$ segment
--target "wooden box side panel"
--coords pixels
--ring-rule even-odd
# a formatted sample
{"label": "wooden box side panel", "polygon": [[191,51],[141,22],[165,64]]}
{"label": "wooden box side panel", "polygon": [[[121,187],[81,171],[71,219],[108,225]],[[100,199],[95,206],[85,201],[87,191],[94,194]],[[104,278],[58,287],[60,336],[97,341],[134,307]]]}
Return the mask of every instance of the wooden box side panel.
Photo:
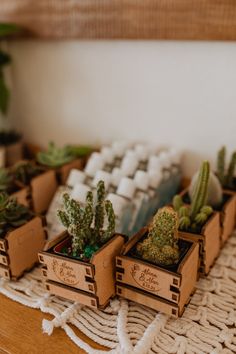
{"label": "wooden box side panel", "polygon": [[182,313],[184,306],[188,303],[189,299],[195,288],[196,283],[198,274],[199,264],[199,245],[196,241],[191,247],[186,257],[183,261],[183,265],[180,270],[181,276],[180,298],[179,305],[179,311]]}
{"label": "wooden box side panel", "polygon": [[18,161],[22,160],[23,156],[23,145],[22,141],[19,141],[19,142],[11,144],[7,146],[6,147],[6,162],[7,166],[11,166],[18,162]]}
{"label": "wooden box side panel", "polygon": [[31,184],[31,192],[33,204],[33,208],[36,213],[41,213],[47,210],[52,199],[56,191],[58,186],[56,178],[56,174],[54,170],[49,170],[38,176],[32,179]]}
{"label": "wooden box side panel", "polygon": [[38,252],[42,250],[44,246],[45,240],[45,232],[43,228],[42,221],[40,217],[36,217],[30,221],[26,224],[22,226],[11,232],[6,236],[8,245],[8,253],[11,273],[12,277],[18,277],[22,275],[24,271],[31,268],[38,260]]}
{"label": "wooden box side panel", "polygon": [[178,305],[173,304],[169,303],[168,302],[157,297],[152,296],[139,290],[126,287],[125,287],[121,284],[117,284],[116,289],[116,291],[117,295],[138,303],[139,304],[149,307],[157,311],[163,312],[164,313],[170,316],[177,317],[178,317],[179,314]]}
{"label": "wooden box side panel", "polygon": [[84,305],[94,308],[98,308],[98,302],[96,297],[89,294],[84,293],[72,288],[58,284],[53,282],[47,281],[46,284],[46,288],[53,294],[64,298],[73,301],[78,302]]}
{"label": "wooden box side panel", "polygon": [[77,158],[79,159],[74,160],[71,162],[61,167],[59,170],[61,182],[63,185],[65,184],[71,170],[73,169],[77,169],[81,170],[83,167],[83,159],[81,158]]}
{"label": "wooden box side panel", "polygon": [[95,274],[94,278],[96,283],[97,291],[96,293],[99,300],[99,306],[103,306],[108,302],[109,298],[115,295],[115,260],[116,256],[120,254],[121,250],[124,245],[124,239],[121,235],[117,235],[110,240],[107,244],[101,251],[94,255],[91,261],[95,268]]}
{"label": "wooden box side panel", "polygon": [[8,266],[9,264],[9,259],[7,255],[8,254],[0,254],[0,264],[5,265],[3,266]]}
{"label": "wooden box side panel", "polygon": [[204,236],[205,240],[205,261],[204,259],[205,267],[205,273],[207,274],[209,271],[215,260],[218,256],[220,249],[221,225],[220,227],[220,215],[218,212],[214,214],[212,218],[210,223],[209,221],[203,231]]}
{"label": "wooden box side panel", "polygon": [[28,187],[25,187],[16,192],[11,195],[11,197],[13,197],[17,199],[17,202],[28,207],[29,207],[29,198],[30,192]]}
{"label": "wooden box side panel", "polygon": [[224,244],[234,230],[235,225],[236,205],[236,194],[227,192],[227,194],[230,194],[231,196],[227,203],[225,205],[221,213],[222,232],[221,239],[221,243]]}
{"label": "wooden box side panel", "polygon": [[0,277],[2,277],[6,279],[10,280],[11,276],[10,271],[8,267],[0,266]]}
{"label": "wooden box side panel", "polygon": [[123,268],[121,272],[117,271],[116,274],[116,281],[135,287],[156,295],[164,298],[171,301],[178,303],[179,299],[178,289],[180,286],[181,278],[180,280],[180,275],[172,273],[160,268],[153,266],[146,262],[139,261],[138,259],[133,259],[129,257],[119,256],[121,257],[117,257],[116,263],[119,268]]}
{"label": "wooden box side panel", "polygon": [[[71,260],[65,257],[61,256],[55,256],[55,255],[44,252],[39,254],[39,258],[40,262],[44,264],[46,268],[43,272],[43,275],[48,279],[74,288],[93,293],[95,293],[96,288],[94,282],[92,282],[93,272],[93,267],[89,265],[85,264],[79,263],[75,260]],[[88,278],[91,279],[89,282]]]}

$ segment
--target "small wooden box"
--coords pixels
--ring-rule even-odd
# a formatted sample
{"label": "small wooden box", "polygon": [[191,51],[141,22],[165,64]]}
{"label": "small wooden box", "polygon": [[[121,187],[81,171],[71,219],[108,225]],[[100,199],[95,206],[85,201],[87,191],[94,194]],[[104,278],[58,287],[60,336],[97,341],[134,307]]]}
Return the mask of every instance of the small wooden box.
{"label": "small wooden box", "polygon": [[223,246],[224,244],[232,233],[233,233],[235,226],[236,205],[236,193],[228,191],[224,191],[224,195],[227,195],[228,197],[227,201],[224,204],[220,213],[221,224],[222,228],[221,239],[221,245]]}
{"label": "small wooden box", "polygon": [[0,276],[9,279],[16,279],[23,275],[24,271],[31,269],[38,260],[38,252],[42,250],[44,246],[46,238],[46,234],[43,227],[43,221],[41,217],[37,216],[31,220],[24,225],[17,228],[7,233],[4,238],[0,238]]}
{"label": "small wooden box", "polygon": [[11,194],[11,197],[16,198],[16,199],[18,203],[28,207],[30,206],[30,201],[29,203],[30,197],[30,191],[29,187],[22,187],[17,191]]}
{"label": "small wooden box", "polygon": [[147,232],[147,228],[144,228],[128,241],[122,250],[121,255],[116,257],[116,282],[117,280],[116,291],[117,295],[150,307],[156,310],[164,312],[169,315],[176,317],[181,316],[184,310],[185,305],[189,302],[190,297],[194,290],[197,278],[199,263],[199,246],[197,242],[187,241],[182,241],[186,248],[184,255],[176,267],[162,267],[145,261],[133,256],[129,253],[135,245]]}
{"label": "small wooden box", "polygon": [[220,224],[220,212],[214,212],[210,217],[206,223],[202,228],[200,234],[181,231],[179,233],[180,237],[187,240],[195,241],[199,242],[200,260],[200,274],[204,275],[209,273],[211,267],[219,254],[221,243],[221,234],[222,232]]}
{"label": "small wooden box", "polygon": [[46,280],[46,285],[49,291],[54,294],[95,308],[104,308],[107,304],[110,298],[115,295],[115,258],[119,253],[124,244],[125,240],[124,236],[116,234],[92,256],[90,262],[79,261],[70,257],[61,255],[54,252],[55,247],[61,242],[67,242],[69,235],[65,232],[51,243],[51,248],[45,251],[39,253],[39,261],[43,264],[42,273]]}

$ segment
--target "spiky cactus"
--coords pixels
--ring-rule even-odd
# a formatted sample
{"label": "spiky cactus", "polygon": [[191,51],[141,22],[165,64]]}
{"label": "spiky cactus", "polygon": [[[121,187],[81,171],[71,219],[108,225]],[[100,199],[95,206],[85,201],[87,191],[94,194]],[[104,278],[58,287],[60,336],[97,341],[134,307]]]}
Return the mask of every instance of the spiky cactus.
{"label": "spiky cactus", "polygon": [[179,259],[178,234],[178,215],[171,207],[165,207],[158,210],[158,211],[154,217],[150,227],[149,228],[148,236],[143,241],[138,243],[136,247],[137,254],[145,260],[152,262],[156,264],[167,266],[176,264]]}
{"label": "spiky cactus", "polygon": [[[61,222],[65,227],[72,238],[72,254],[74,257],[85,258],[90,258],[98,248],[112,237],[115,231],[115,216],[111,202],[105,200],[105,189],[103,181],[99,181],[97,185],[97,192],[96,203],[94,206],[93,195],[91,191],[87,193],[85,205],[82,205],[77,201],[73,199],[66,193],[63,197],[64,210],[58,210],[58,216]],[[104,230],[105,214],[107,218],[108,224],[107,229]]]}
{"label": "spiky cactus", "polygon": [[190,230],[195,231],[205,223],[209,217],[213,212],[213,210],[211,206],[206,205],[208,190],[210,171],[210,166],[208,161],[204,161],[201,166],[199,173],[197,175],[197,180],[193,188],[191,202],[190,206],[185,206],[181,197],[176,195],[173,200],[173,205],[175,209],[178,213],[179,219],[179,226],[180,230]]}
{"label": "spiky cactus", "polygon": [[31,219],[33,214],[30,212],[28,208],[22,205],[17,203],[16,199],[14,198],[9,197],[7,193],[1,191],[0,196],[0,235],[4,234],[8,231],[17,227],[24,225],[27,221]]}
{"label": "spiky cactus", "polygon": [[54,143],[50,142],[52,143],[49,143],[48,150],[44,152],[39,152],[37,155],[37,161],[41,164],[45,166],[56,168],[56,167],[60,167],[72,161],[72,160],[76,158],[68,146],[61,148],[56,147]]}
{"label": "spiky cactus", "polygon": [[226,147],[224,146],[218,151],[217,158],[217,172],[216,172],[222,186],[222,187],[231,189],[235,189],[236,187],[234,183],[234,176],[236,169],[236,151],[233,152],[231,156],[230,161],[228,168],[226,173],[226,162],[225,164],[226,156]]}

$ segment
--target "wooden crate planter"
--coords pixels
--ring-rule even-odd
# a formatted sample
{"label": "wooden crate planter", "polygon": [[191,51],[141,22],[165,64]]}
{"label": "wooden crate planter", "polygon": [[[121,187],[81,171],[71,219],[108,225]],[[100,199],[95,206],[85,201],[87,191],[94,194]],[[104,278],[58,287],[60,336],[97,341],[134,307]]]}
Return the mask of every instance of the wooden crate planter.
{"label": "wooden crate planter", "polygon": [[215,260],[218,256],[220,251],[221,243],[221,234],[222,232],[220,222],[220,212],[214,212],[202,228],[200,233],[194,233],[182,231],[179,231],[180,237],[184,239],[194,241],[198,241],[199,245],[200,259],[200,266],[199,270],[200,274],[205,275],[209,273],[210,269],[214,263]]}
{"label": "wooden crate planter", "polygon": [[11,144],[10,144],[4,147],[5,149],[5,158],[6,166],[11,166],[23,159],[23,144],[22,140],[19,141],[15,143]]}
{"label": "wooden crate planter", "polygon": [[18,182],[18,185],[24,188],[28,188],[29,192],[29,196],[31,203],[32,210],[36,213],[43,213],[47,210],[56,191],[58,186],[56,175],[55,171],[51,170],[46,170],[46,171],[32,178],[30,182],[29,186],[25,187],[21,182]]}
{"label": "wooden crate planter", "polygon": [[27,187],[22,187],[17,191],[11,194],[11,197],[16,198],[17,202],[20,204],[24,205],[28,207],[30,206],[30,201],[29,203],[30,197],[30,189]]}
{"label": "wooden crate planter", "polygon": [[85,305],[95,308],[104,308],[107,304],[110,298],[115,295],[115,258],[119,253],[124,244],[125,240],[124,236],[116,234],[92,256],[89,262],[80,261],[74,258],[55,253],[56,249],[60,248],[63,244],[68,242],[69,238],[68,234],[65,232],[51,243],[51,248],[45,251],[39,253],[39,261],[43,264],[42,273],[46,280],[46,287],[51,293],[73,301],[77,301]]}
{"label": "wooden crate planter", "polygon": [[234,193],[230,191],[224,191],[224,195],[227,195],[228,197],[222,208],[220,212],[220,216],[222,229],[221,238],[221,245],[223,246],[234,230],[235,226],[236,206],[236,193]]}
{"label": "wooden crate planter", "polygon": [[189,302],[190,297],[195,288],[199,264],[199,246],[197,242],[180,240],[187,248],[186,252],[175,269],[168,267],[161,267],[135,257],[130,252],[135,245],[147,232],[147,228],[144,228],[126,243],[120,255],[116,257],[116,291],[117,295],[147,306],[175,317],[181,316],[184,310],[185,305]]}
{"label": "wooden crate planter", "polygon": [[[224,202],[221,208],[222,209],[217,210],[220,214],[221,236],[220,234],[221,245],[222,247],[232,233],[235,227],[236,204],[236,193],[233,192],[228,190],[224,190],[223,192],[223,196]],[[180,194],[183,198],[184,201],[189,202],[188,189],[189,188],[185,188]]]}
{"label": "wooden crate planter", "polygon": [[46,234],[44,230],[42,217],[36,216],[24,225],[13,230],[7,233],[4,238],[0,238],[0,276],[9,279],[16,279],[23,275],[24,272],[31,269],[38,261],[38,252],[42,250],[44,246],[46,238]]}

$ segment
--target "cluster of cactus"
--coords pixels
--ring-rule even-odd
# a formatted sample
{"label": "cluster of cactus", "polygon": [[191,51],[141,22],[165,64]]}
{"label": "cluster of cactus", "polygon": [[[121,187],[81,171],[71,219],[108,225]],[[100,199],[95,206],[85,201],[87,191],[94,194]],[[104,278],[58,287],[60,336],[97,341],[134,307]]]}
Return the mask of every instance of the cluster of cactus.
{"label": "cluster of cactus", "polygon": [[229,165],[228,166],[227,173],[226,170],[226,166],[225,168],[226,162],[225,163],[226,157],[226,149],[224,145],[218,152],[217,159],[217,175],[219,179],[222,186],[222,187],[231,189],[235,189],[234,176],[236,169],[236,151],[233,152],[231,156]]}
{"label": "cluster of cactus", "polygon": [[[108,241],[113,235],[115,231],[115,216],[112,204],[109,200],[105,200],[105,189],[103,181],[99,181],[97,185],[97,190],[96,203],[94,203],[92,191],[88,191],[86,198],[86,202],[84,206],[72,198],[66,193],[63,196],[63,200],[64,210],[58,210],[58,216],[63,226],[67,229],[68,233],[72,238],[72,256],[82,258],[90,258],[95,251],[99,249],[100,246]],[[104,230],[105,216],[107,217],[108,225]]]}
{"label": "cluster of cactus", "polygon": [[45,166],[51,167],[53,168],[60,167],[70,162],[75,159],[75,155],[74,154],[69,146],[64,146],[63,148],[59,148],[55,146],[55,144],[51,142],[48,147],[47,151],[37,153],[37,161],[41,164]]}
{"label": "cluster of cactus", "polygon": [[213,212],[212,207],[206,204],[208,192],[208,188],[210,172],[210,165],[208,161],[204,161],[199,171],[197,180],[194,187],[193,192],[192,198],[190,206],[185,206],[181,196],[177,195],[174,197],[173,202],[174,209],[178,212],[179,220],[179,226],[180,230],[186,230],[195,231],[205,223]]}
{"label": "cluster of cactus", "polygon": [[179,261],[180,253],[178,245],[178,216],[176,212],[170,207],[164,207],[159,209],[155,216],[154,215],[153,220],[149,228],[148,236],[142,241],[137,244],[136,249],[137,255],[143,259],[160,265],[169,266],[176,264]]}
{"label": "cluster of cactus", "polygon": [[39,166],[32,162],[28,161],[21,161],[13,166],[12,169],[12,173],[14,177],[15,180],[19,181],[25,185],[28,185],[33,177],[34,177],[40,174],[46,170],[41,166]]}
{"label": "cluster of cactus", "polygon": [[17,202],[15,198],[13,198],[9,197],[7,193],[1,191],[0,196],[0,236],[5,235],[7,231],[11,231],[10,230],[23,225],[32,218],[32,214],[28,208],[18,203]]}

